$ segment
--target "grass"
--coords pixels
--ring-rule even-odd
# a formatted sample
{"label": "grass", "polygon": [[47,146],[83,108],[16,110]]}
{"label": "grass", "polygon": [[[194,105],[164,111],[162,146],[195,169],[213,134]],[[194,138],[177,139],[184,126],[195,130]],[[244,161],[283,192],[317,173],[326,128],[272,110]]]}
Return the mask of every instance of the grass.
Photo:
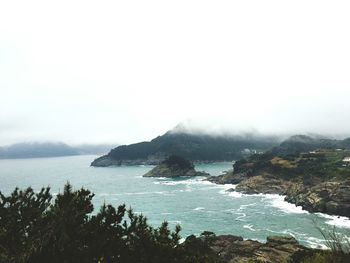
{"label": "grass", "polygon": [[303,259],[301,263],[350,263],[350,239],[346,235],[338,233],[336,227],[329,229],[324,230],[317,225],[316,221],[313,221],[316,227],[323,237],[329,250],[315,250],[312,254],[307,257]]}
{"label": "grass", "polygon": [[270,162],[271,162],[271,164],[280,166],[284,168],[294,168],[296,167],[295,163],[292,163],[291,161],[283,159],[283,158],[278,157],[274,157]]}

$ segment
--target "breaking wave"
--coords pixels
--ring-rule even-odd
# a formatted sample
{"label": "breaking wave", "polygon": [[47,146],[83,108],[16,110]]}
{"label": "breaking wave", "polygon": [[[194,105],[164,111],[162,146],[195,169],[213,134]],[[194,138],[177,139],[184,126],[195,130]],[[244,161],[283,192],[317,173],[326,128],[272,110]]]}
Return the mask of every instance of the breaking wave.
{"label": "breaking wave", "polygon": [[271,206],[279,209],[285,213],[291,214],[289,213],[305,214],[310,213],[305,210],[303,210],[301,206],[297,206],[284,200],[285,197],[281,195],[273,194],[266,194],[264,197],[266,198]]}
{"label": "breaking wave", "polygon": [[334,216],[321,213],[315,213],[319,216],[326,219],[326,224],[338,227],[345,228],[346,228],[350,229],[350,218],[345,217],[341,216]]}

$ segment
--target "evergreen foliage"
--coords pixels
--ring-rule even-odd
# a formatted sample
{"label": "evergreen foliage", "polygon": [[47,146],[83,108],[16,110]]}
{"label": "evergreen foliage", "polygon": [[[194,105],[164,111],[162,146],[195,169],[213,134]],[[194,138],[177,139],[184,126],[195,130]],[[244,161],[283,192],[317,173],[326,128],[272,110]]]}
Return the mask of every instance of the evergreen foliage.
{"label": "evergreen foliage", "polygon": [[182,169],[194,169],[194,167],[193,163],[179,156],[173,155],[170,156],[161,163],[165,164],[170,167],[174,167],[172,166],[178,167]]}
{"label": "evergreen foliage", "polygon": [[75,262],[104,262],[151,263],[164,262],[176,263],[185,262],[219,262],[218,256],[210,250],[206,241],[192,237],[187,238],[185,242],[180,245],[180,225],[176,226],[175,231],[170,231],[166,221],[158,228],[150,227],[145,216],[134,214],[131,209],[127,210],[124,204],[117,208],[104,204],[96,214],[92,214],[93,210],[92,199],[94,195],[87,189],[73,190],[71,184],[66,184],[63,191],[53,201],[49,188],[44,188],[37,192],[30,188],[22,191],[16,188],[8,197],[0,193],[0,262],[9,263],[32,263],[50,262],[54,263]]}

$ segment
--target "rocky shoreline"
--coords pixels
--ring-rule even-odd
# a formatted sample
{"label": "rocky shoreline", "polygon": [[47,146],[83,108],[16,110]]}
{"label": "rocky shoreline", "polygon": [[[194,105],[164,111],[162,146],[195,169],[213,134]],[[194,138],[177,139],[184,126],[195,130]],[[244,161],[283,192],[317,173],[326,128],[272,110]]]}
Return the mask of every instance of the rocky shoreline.
{"label": "rocky shoreline", "polygon": [[298,262],[303,258],[315,252],[315,250],[300,245],[294,237],[288,236],[268,236],[265,244],[254,240],[245,240],[241,237],[232,235],[209,236],[205,237],[203,235],[199,238],[208,242],[210,249],[222,259],[222,262],[238,263],[247,262],[263,262],[267,263],[286,262]]}
{"label": "rocky shoreline", "polygon": [[[163,161],[165,160],[167,156],[163,156],[158,158],[152,157],[154,158],[140,159],[130,159],[120,160],[114,159],[107,155],[106,155],[99,157],[92,161],[90,165],[90,166],[95,167],[100,167],[121,166],[125,166],[146,165],[158,165]],[[223,160],[195,160],[194,163],[197,164],[206,163],[211,164],[209,163],[223,162]],[[229,162],[228,160],[224,160],[225,162]]]}
{"label": "rocky shoreline", "polygon": [[124,160],[120,160],[114,159],[107,155],[106,155],[99,157],[94,160],[91,162],[91,166],[96,167],[102,167],[119,166],[126,165],[124,166],[143,165],[157,165],[164,159],[136,159]]}
{"label": "rocky shoreline", "polygon": [[289,202],[293,203],[298,206],[302,206],[306,210],[310,212],[320,212],[333,215],[343,216],[350,217],[350,180],[340,182],[332,181],[327,181],[311,187],[303,186],[305,185],[295,184],[291,186],[285,193],[286,197],[285,200]]}
{"label": "rocky shoreline", "polygon": [[285,196],[285,201],[295,204],[310,212],[320,212],[332,215],[334,215],[350,217],[350,180],[340,181],[328,181],[313,185],[306,185],[299,181],[294,181],[286,180],[274,175],[268,174],[250,175],[246,173],[234,173],[232,170],[222,175],[209,177],[207,180],[214,183],[221,184],[236,184],[235,191],[247,194],[256,194],[260,193],[267,194],[277,194]]}

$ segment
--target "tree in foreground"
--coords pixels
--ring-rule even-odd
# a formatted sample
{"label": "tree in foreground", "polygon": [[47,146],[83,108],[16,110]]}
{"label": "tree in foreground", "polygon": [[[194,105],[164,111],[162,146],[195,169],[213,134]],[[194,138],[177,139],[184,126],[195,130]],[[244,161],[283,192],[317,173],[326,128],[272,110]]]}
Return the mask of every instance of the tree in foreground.
{"label": "tree in foreground", "polygon": [[103,205],[97,214],[92,214],[93,210],[92,199],[94,195],[87,189],[73,190],[71,184],[66,184],[63,191],[53,200],[49,188],[44,188],[37,192],[30,188],[23,190],[15,189],[8,197],[0,193],[0,262],[32,263],[49,262],[112,262],[143,263],[172,262],[176,263],[189,262],[219,262],[218,256],[213,253],[206,242],[192,237],[187,238],[185,242],[180,244],[180,228],[178,224],[174,231],[169,230],[168,223],[164,222],[160,227],[156,228],[151,227],[143,215],[135,215],[131,209],[127,210],[123,204],[116,208],[110,205]]}

